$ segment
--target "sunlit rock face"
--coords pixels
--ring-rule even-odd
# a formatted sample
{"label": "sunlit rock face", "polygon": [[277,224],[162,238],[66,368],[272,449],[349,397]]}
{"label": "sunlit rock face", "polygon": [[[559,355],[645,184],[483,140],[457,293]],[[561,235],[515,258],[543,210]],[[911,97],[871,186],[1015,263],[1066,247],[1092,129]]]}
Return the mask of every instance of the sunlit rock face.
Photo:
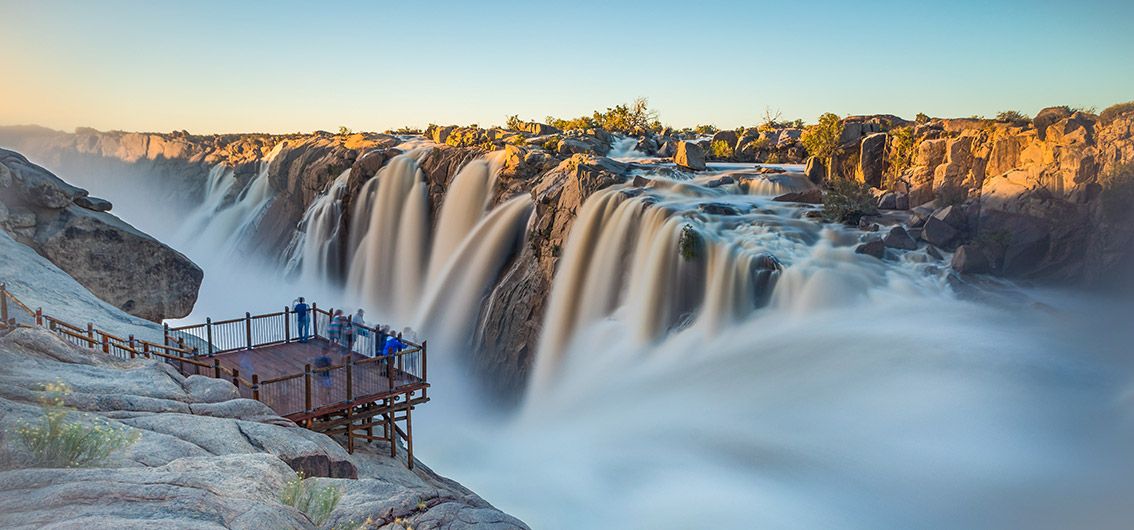
{"label": "sunlit rock face", "polygon": [[107,201],[87,196],[86,190],[72,186],[15,152],[0,149],[0,170],[5,176],[0,198],[9,214],[7,220],[0,220],[0,225],[19,241],[31,247],[104,300],[131,314],[154,321],[185,316],[192,310],[203,275],[203,271],[183,255],[107,212],[113,206]]}

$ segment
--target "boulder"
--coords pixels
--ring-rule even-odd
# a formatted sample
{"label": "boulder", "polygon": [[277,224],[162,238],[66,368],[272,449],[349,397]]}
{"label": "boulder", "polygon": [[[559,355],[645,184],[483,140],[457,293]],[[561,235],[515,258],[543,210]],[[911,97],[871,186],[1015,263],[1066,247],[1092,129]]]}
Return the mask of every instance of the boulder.
{"label": "boulder", "polygon": [[104,212],[109,211],[113,208],[111,202],[104,199],[87,196],[74,197],[73,201],[76,205],[89,210],[99,212]]}
{"label": "boulder", "polygon": [[897,209],[897,194],[893,192],[886,192],[878,197],[877,207],[882,210],[893,210]]}
{"label": "boulder", "polygon": [[1045,140],[1048,127],[1057,122],[1071,116],[1072,112],[1070,108],[1066,106],[1056,106],[1042,109],[1032,120],[1034,127],[1035,125],[1037,135],[1040,140]]}
{"label": "boulder", "polygon": [[104,300],[131,314],[154,321],[185,316],[192,310],[203,276],[203,271],[183,255],[111,215],[70,206],[49,221],[39,225],[34,240],[36,250]]}
{"label": "boulder", "polygon": [[68,184],[51,173],[30,162],[21,154],[5,149],[0,149],[0,166],[4,167],[5,180],[9,182],[5,187],[15,192],[10,194],[6,193],[5,201],[11,205],[14,200],[31,207],[58,209],[65,208],[71,204],[74,198],[88,194],[85,190]]}
{"label": "boulder", "polygon": [[674,163],[679,166],[691,170],[698,171],[706,169],[705,158],[705,153],[702,147],[696,143],[687,141],[682,141],[677,144],[676,152],[673,158]]}
{"label": "boulder", "polygon": [[812,156],[807,159],[804,173],[811,182],[816,185],[821,185],[826,178],[827,170],[823,162],[816,157]]}
{"label": "boulder", "polygon": [[951,266],[955,271],[965,274],[983,274],[991,272],[992,268],[989,260],[985,253],[975,245],[967,244],[959,246],[952,257]]}
{"label": "boulder", "polygon": [[821,189],[817,188],[812,188],[807,190],[799,192],[792,192],[774,197],[773,200],[779,202],[791,202],[813,204],[822,204],[823,200],[823,195]]}
{"label": "boulder", "polygon": [[8,209],[8,225],[15,229],[34,228],[37,224],[37,219],[35,213],[28,209],[23,207],[13,207]]}
{"label": "boulder", "polygon": [[952,226],[936,216],[930,216],[926,221],[923,227],[921,237],[923,240],[935,246],[947,249],[951,247],[960,235],[959,231]]}
{"label": "boulder", "polygon": [[886,246],[881,239],[872,239],[859,245],[855,249],[856,254],[865,254],[880,259],[884,258]]}
{"label": "boulder", "polygon": [[541,136],[561,133],[560,129],[543,123],[533,122],[524,122],[519,125],[518,130],[529,133],[535,136]]}
{"label": "boulder", "polygon": [[565,156],[570,156],[576,154],[595,154],[595,149],[593,145],[580,139],[574,138],[562,138],[558,144],[556,150],[558,155]]}
{"label": "boulder", "polygon": [[951,205],[943,208],[939,209],[932,214],[932,217],[941,220],[953,228],[959,230],[963,229],[966,223],[964,214],[959,206]]}
{"label": "boulder", "polygon": [[738,134],[733,130],[721,130],[713,134],[711,144],[719,141],[723,142],[731,148],[735,149],[738,143]]}
{"label": "boulder", "polygon": [[737,208],[728,204],[716,203],[705,203],[698,205],[699,209],[706,214],[722,216],[731,216],[738,215],[742,212]]}
{"label": "boulder", "polygon": [[857,173],[859,180],[873,187],[881,187],[882,183],[886,144],[888,136],[886,133],[873,133],[861,139],[859,162]]}
{"label": "boulder", "polygon": [[882,240],[886,246],[893,248],[905,250],[913,250],[917,248],[917,244],[913,237],[908,233],[906,229],[901,226],[894,226]]}

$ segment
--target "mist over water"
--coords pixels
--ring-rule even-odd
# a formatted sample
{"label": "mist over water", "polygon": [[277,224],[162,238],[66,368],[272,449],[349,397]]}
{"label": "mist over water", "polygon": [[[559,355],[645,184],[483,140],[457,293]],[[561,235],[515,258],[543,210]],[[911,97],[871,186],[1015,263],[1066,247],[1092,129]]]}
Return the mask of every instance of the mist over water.
{"label": "mist over water", "polygon": [[[364,306],[373,321],[418,327],[430,341],[431,403],[415,411],[415,451],[423,462],[537,528],[1124,528],[1134,513],[1125,507],[1132,489],[1131,410],[1134,388],[1127,351],[1133,337],[1130,303],[1072,291],[1042,290],[1002,284],[960,290],[949,283],[947,267],[919,250],[881,260],[853,252],[862,232],[805,219],[801,208],[771,201],[769,196],[808,188],[808,184],[786,176],[743,175],[744,185],[711,186],[729,167],[685,181],[644,172],[651,184],[596,192],[581,208],[558,265],[532,382],[520,409],[505,414],[478,395],[461,361],[483,296],[520,244],[533,207],[526,195],[488,207],[496,167],[491,160],[471,162],[456,176],[434,227],[414,153],[396,158],[368,182],[354,212],[342,209],[343,175],[310,208],[288,255],[251,258],[238,252],[271,197],[252,179],[238,192],[203,174],[204,201],[170,242],[206,269],[206,280],[192,320],[279,309],[297,296]],[[682,257],[682,233],[694,233],[701,261]],[[335,242],[342,215],[351,224],[354,241]],[[111,201],[136,199],[125,185]],[[142,230],[171,233],[138,220]],[[349,247],[338,263],[338,243]],[[628,142],[618,152],[632,157]]]}

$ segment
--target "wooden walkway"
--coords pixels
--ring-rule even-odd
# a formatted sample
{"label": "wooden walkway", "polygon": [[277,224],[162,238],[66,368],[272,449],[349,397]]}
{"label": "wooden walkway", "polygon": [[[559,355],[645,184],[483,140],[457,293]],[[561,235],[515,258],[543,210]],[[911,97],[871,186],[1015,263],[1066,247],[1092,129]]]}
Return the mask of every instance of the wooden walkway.
{"label": "wooden walkway", "polygon": [[[349,349],[331,341],[325,334],[334,312],[311,305],[309,338],[303,342],[296,332],[300,319],[287,307],[281,312],[222,320],[165,329],[162,345],[130,337],[118,337],[95,328],[93,324],[76,325],[24,305],[0,283],[0,320],[3,326],[42,326],[58,333],[73,344],[129,360],[139,357],[162,359],[185,375],[200,375],[231,380],[242,396],[263,402],[280,415],[315,431],[345,438],[346,448],[352,452],[357,439],[362,442],[381,440],[390,444],[391,456],[396,456],[399,441],[405,442],[409,468],[413,467],[412,409],[428,401],[427,342],[416,344],[399,335],[388,337],[375,327],[359,326]],[[398,348],[386,352],[387,339],[397,339]]]}

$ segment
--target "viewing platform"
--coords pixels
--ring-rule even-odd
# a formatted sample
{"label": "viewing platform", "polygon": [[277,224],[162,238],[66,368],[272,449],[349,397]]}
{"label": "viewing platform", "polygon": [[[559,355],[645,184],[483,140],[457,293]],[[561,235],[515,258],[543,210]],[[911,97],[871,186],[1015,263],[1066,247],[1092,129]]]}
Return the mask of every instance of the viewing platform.
{"label": "viewing platform", "polygon": [[[0,319],[4,326],[39,326],[54,331],[73,344],[125,359],[160,358],[184,375],[198,375],[230,380],[243,397],[261,401],[281,416],[314,431],[344,438],[347,450],[353,453],[356,442],[383,441],[390,444],[391,456],[396,456],[399,442],[405,443],[410,469],[413,465],[412,413],[415,407],[428,402],[427,342],[415,343],[400,335],[394,335],[402,347],[384,356],[387,336],[376,327],[357,325],[350,347],[333,342],[327,333],[334,312],[311,304],[309,337],[299,337],[297,316],[289,307],[280,312],[257,315],[246,313],[243,317],[174,327],[164,326],[161,343],[131,337],[119,337],[96,328],[90,322],[83,327],[23,304],[0,284]],[[330,363],[316,361],[326,355]]]}

